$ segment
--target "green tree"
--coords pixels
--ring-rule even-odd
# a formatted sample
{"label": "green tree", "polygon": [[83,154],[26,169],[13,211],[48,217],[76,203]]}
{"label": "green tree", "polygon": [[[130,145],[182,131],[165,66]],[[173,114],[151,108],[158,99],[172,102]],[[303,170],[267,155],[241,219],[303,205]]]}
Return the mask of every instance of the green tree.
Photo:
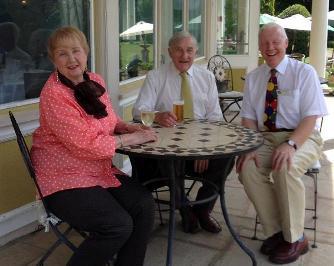
{"label": "green tree", "polygon": [[280,18],[284,18],[289,17],[293,15],[298,14],[303,15],[305,17],[310,17],[311,15],[310,13],[305,6],[299,4],[295,4],[293,5],[288,7],[284,10],[277,16]]}
{"label": "green tree", "polygon": [[275,0],[261,0],[260,5],[261,5],[260,8],[260,13],[262,14],[266,13],[271,15],[275,15]]}
{"label": "green tree", "polygon": [[[290,41],[287,50],[288,53],[298,52],[299,53],[305,54],[306,58],[309,54],[309,42],[310,34],[309,32],[292,30],[287,29],[286,32]],[[281,12],[278,16],[278,17],[283,18],[289,17],[293,15],[298,14],[305,16],[303,17],[307,17],[311,16],[310,12],[307,10],[305,6],[299,4],[295,4],[291,6],[290,6]]]}

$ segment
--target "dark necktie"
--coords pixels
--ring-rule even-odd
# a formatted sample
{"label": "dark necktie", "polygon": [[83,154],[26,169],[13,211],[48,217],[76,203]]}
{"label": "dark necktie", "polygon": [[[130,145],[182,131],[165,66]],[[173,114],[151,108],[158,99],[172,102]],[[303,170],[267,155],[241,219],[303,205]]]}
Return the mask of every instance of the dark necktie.
{"label": "dark necktie", "polygon": [[271,74],[270,78],[268,82],[266,96],[265,104],[264,119],[264,125],[267,129],[269,131],[277,131],[276,125],[277,103],[277,79],[276,74],[277,70],[275,69],[271,69]]}

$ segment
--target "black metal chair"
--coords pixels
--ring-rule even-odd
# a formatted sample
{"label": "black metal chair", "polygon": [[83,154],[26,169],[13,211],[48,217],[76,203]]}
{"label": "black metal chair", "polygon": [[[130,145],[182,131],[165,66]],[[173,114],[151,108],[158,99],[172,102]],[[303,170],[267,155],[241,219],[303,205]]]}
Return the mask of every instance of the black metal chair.
{"label": "black metal chair", "polygon": [[[233,80],[233,72],[230,64],[228,60],[224,56],[220,55],[215,55],[210,58],[208,62],[207,69],[213,73],[215,77],[218,93],[220,103],[224,119],[227,122],[231,122],[237,117],[240,112],[241,107],[239,102],[243,100],[243,93],[236,91],[234,91]],[[233,106],[237,106],[237,110],[230,120],[226,116],[226,112]]]}
{"label": "black metal chair", "polygon": [[77,231],[84,238],[88,236],[83,232],[77,230],[70,225],[68,225],[67,229],[63,231],[58,227],[64,222],[48,210],[46,203],[44,199],[37,181],[35,171],[31,159],[28,147],[22,134],[18,124],[12,112],[9,110],[9,116],[16,135],[16,139],[26,167],[36,187],[38,194],[40,198],[46,214],[45,226],[51,228],[55,235],[56,235],[57,239],[46,252],[36,265],[40,266],[43,265],[45,261],[51,254],[59,245],[64,244],[70,248],[73,252],[77,249],[75,245],[66,237],[73,229]]}

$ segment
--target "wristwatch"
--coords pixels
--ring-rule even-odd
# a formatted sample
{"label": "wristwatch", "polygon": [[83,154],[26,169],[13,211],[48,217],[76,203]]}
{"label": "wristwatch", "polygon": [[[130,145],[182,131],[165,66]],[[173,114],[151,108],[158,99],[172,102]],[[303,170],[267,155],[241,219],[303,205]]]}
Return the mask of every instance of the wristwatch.
{"label": "wristwatch", "polygon": [[289,140],[286,141],[287,144],[291,146],[296,150],[297,150],[297,146],[295,142],[294,141],[289,139]]}

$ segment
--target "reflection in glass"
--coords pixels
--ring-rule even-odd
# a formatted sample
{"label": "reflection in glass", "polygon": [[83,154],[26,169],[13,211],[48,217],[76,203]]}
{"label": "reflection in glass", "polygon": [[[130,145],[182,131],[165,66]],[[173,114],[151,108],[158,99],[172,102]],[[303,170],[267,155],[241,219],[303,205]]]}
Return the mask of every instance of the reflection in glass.
{"label": "reflection in glass", "polygon": [[[173,33],[177,32],[178,31],[182,31],[183,29],[182,19],[183,17],[183,1],[181,0],[173,0],[173,7],[172,5],[173,11],[173,16],[174,17],[170,18],[173,24]],[[165,7],[164,10],[166,10]]]}
{"label": "reflection in glass", "polygon": [[147,1],[139,0],[138,1],[132,0],[127,1],[119,1],[119,25],[120,41],[119,45],[120,49],[120,60],[119,64],[120,74],[120,81],[144,75],[150,70],[153,69],[154,62],[153,45],[153,34],[154,30],[153,21],[153,0],[145,0]]}
{"label": "reflection in glass", "polygon": [[0,0],[0,100],[0,104],[34,98],[38,98],[41,90],[45,82],[54,68],[48,57],[47,52],[46,43],[49,36],[54,29],[64,25],[71,25],[76,26],[82,30],[86,35],[89,42],[89,25],[90,21],[89,12],[89,7],[90,0],[79,1],[65,0],[44,0],[26,1],[24,5],[22,1],[12,1]]}
{"label": "reflection in glass", "polygon": [[203,0],[191,0],[193,1],[189,1],[189,15],[188,28],[189,32],[193,34],[196,39],[198,43],[198,50],[197,55],[203,55],[204,53],[204,39],[203,41],[204,33],[204,24],[206,24],[201,22],[204,21],[205,1]]}
{"label": "reflection in glass", "polygon": [[249,21],[249,0],[217,0],[217,26],[218,24],[217,33],[217,54],[248,54],[248,48]]}

